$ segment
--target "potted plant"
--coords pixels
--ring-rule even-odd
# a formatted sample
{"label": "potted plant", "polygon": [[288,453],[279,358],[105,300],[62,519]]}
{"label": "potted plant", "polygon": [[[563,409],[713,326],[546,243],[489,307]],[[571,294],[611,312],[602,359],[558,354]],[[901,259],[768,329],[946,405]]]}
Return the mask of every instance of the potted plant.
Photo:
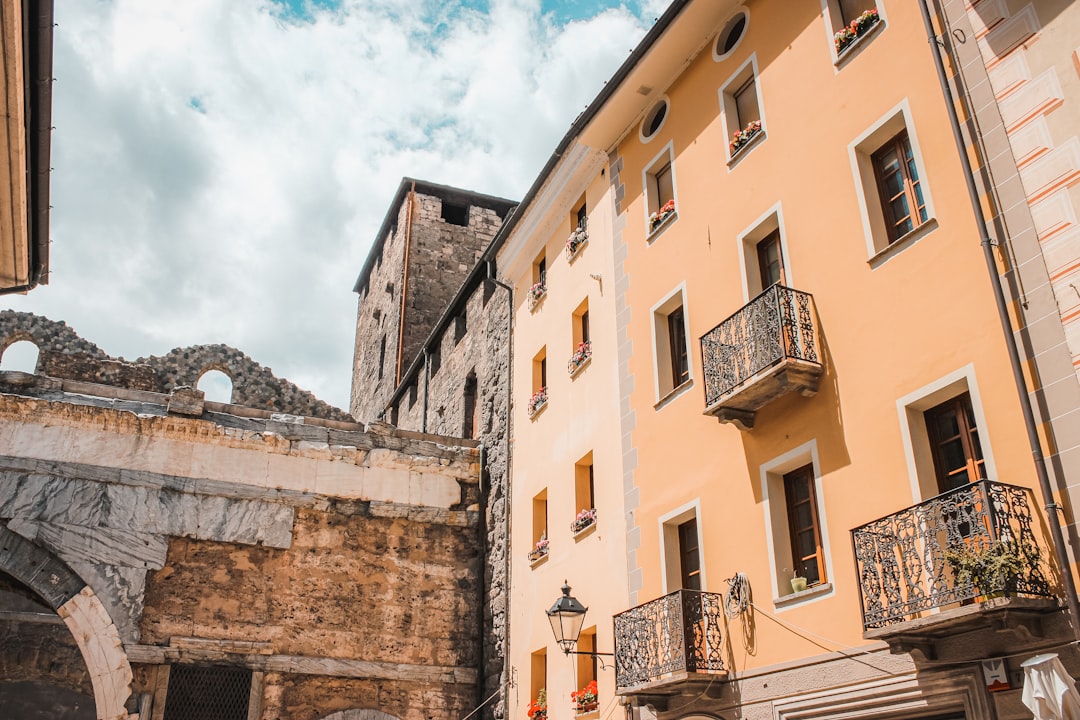
{"label": "potted plant", "polygon": [[675,213],[675,205],[674,198],[666,202],[659,210],[651,214],[648,219],[649,225],[649,232],[652,232],[660,225]]}
{"label": "potted plant", "polygon": [[761,132],[762,126],[760,121],[750,121],[744,129],[735,132],[729,145],[729,153],[733,157],[756,136]]}
{"label": "potted plant", "polygon": [[880,19],[877,9],[873,8],[862,13],[834,35],[836,50],[838,56],[857,39],[867,33]]}
{"label": "potted plant", "polygon": [[546,720],[547,716],[547,707],[546,690],[542,688],[538,691],[538,695],[536,699],[530,703],[528,710],[528,717],[534,720]]}
{"label": "potted plant", "polygon": [[582,714],[595,711],[598,707],[598,692],[596,680],[592,680],[582,689],[577,691],[571,692],[571,698],[575,704],[575,709],[577,714]]}
{"label": "potted plant", "polygon": [[568,362],[568,371],[571,375],[591,358],[591,341],[585,341],[578,344],[577,348]]}
{"label": "potted plant", "polygon": [[1005,542],[999,540],[988,546],[980,548],[972,548],[968,546],[950,548],[945,551],[945,557],[954,572],[957,587],[971,586],[978,595],[988,597],[999,596],[1014,589],[1017,577],[1023,572],[1025,563],[1015,542]]}
{"label": "potted plant", "polygon": [[539,302],[546,294],[546,283],[544,279],[541,279],[530,287],[527,294],[529,303],[530,310],[536,307]]}
{"label": "potted plant", "polygon": [[571,529],[573,533],[578,533],[591,526],[596,522],[597,512],[595,508],[590,509],[582,509],[571,523]]}
{"label": "potted plant", "polygon": [[572,260],[576,255],[579,250],[585,243],[588,239],[588,233],[584,227],[578,226],[570,234],[566,242],[565,249],[567,260]]}
{"label": "potted plant", "polygon": [[534,393],[533,393],[528,402],[528,414],[531,416],[536,414],[540,409],[546,405],[548,398],[546,387],[542,387]]}
{"label": "potted plant", "polygon": [[799,576],[791,577],[790,584],[794,593],[804,592],[807,588],[807,578]]}
{"label": "potted plant", "polygon": [[530,562],[534,562],[546,556],[549,550],[549,541],[546,536],[546,532],[541,535],[541,537],[535,545],[533,550],[528,553],[528,558]]}

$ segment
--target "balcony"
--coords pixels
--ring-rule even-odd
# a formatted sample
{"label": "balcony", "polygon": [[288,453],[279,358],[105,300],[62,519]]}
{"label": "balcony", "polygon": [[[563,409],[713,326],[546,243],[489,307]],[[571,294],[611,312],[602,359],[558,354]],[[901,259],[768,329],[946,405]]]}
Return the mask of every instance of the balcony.
{"label": "balcony", "polygon": [[723,600],[720,594],[689,590],[679,590],[614,616],[616,692],[621,695],[640,694],[675,694],[699,682],[707,683],[727,674],[724,662],[724,623]]}
{"label": "balcony", "polygon": [[813,297],[809,294],[776,284],[770,287],[701,338],[706,398],[706,414],[715,416],[722,422],[732,422],[745,431],[753,427],[756,411],[768,403],[790,392],[797,392],[808,397],[816,394],[822,371]]}
{"label": "balcony", "polygon": [[893,641],[905,637],[933,637],[970,630],[986,624],[988,613],[1008,608],[1013,616],[1056,608],[1043,547],[1036,538],[1043,535],[1040,521],[1035,513],[1031,490],[983,479],[851,530],[861,603],[865,636]]}

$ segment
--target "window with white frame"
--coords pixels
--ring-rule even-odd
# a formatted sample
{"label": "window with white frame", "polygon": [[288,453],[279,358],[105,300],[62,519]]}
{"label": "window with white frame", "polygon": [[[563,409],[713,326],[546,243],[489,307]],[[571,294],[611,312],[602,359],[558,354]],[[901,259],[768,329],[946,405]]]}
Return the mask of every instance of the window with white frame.
{"label": "window with white frame", "polygon": [[732,161],[746,154],[751,147],[759,143],[766,135],[755,56],[750,57],[728,80],[720,89],[721,112],[728,139],[728,160]]}
{"label": "window with white frame", "polygon": [[871,258],[881,253],[889,255],[895,250],[908,245],[936,227],[932,200],[925,170],[907,103],[905,100],[848,146],[856,179],[856,187],[860,200],[860,209],[868,251]]}
{"label": "window with white frame", "polygon": [[701,548],[701,525],[699,521],[699,509],[696,501],[660,518],[664,566],[665,592],[671,592],[678,589],[705,590],[704,566]]}
{"label": "window with white frame", "polygon": [[684,286],[680,286],[652,309],[652,317],[654,340],[654,355],[655,381],[657,400],[661,401],[677,390],[687,385],[692,379],[692,369],[690,359],[690,339]]}
{"label": "window with white frame", "polygon": [[831,51],[835,61],[838,62],[855,53],[853,51],[867,42],[884,26],[884,18],[881,3],[874,0],[822,0],[822,9],[831,40]]}
{"label": "window with white frame", "polygon": [[670,142],[649,164],[643,173],[643,187],[645,200],[647,235],[652,236],[677,218],[677,207],[673,147]]}
{"label": "window with white frame", "polygon": [[790,602],[806,597],[803,593],[809,590],[811,597],[830,590],[831,564],[828,552],[828,539],[823,500],[824,496],[815,441],[811,441],[761,466],[761,479],[770,556],[773,568],[774,597],[780,601],[792,595]]}

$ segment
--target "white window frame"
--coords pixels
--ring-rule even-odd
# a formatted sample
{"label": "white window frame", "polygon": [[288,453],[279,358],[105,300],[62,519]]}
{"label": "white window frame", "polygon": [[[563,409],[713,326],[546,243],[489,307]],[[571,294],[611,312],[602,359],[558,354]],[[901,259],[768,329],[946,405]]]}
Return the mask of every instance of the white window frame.
{"label": "white window frame", "polygon": [[[650,243],[657,237],[669,226],[678,220],[679,212],[679,206],[676,171],[674,162],[675,158],[673,147],[673,141],[669,141],[650,161],[642,172],[642,190],[644,214],[645,233]],[[652,200],[656,199],[650,194],[654,183],[654,172],[666,165],[670,168],[672,183],[672,196],[675,201],[675,210],[674,215],[652,232],[649,228],[649,217],[651,213],[659,209],[659,202],[656,208],[652,208]]]}
{"label": "white window frame", "polygon": [[708,591],[704,550],[702,517],[699,497],[694,499],[666,513],[658,518],[658,525],[661,553],[661,565],[662,581],[665,595],[681,588],[681,549],[679,545],[678,526],[691,519],[697,519],[698,549],[700,566],[701,590]]}
{"label": "white window frame", "polygon": [[[689,312],[685,280],[651,307],[650,313],[652,329],[652,338],[654,393],[658,409],[682,394],[694,384],[694,359],[690,329]],[[683,310],[688,371],[688,378],[681,385],[668,387],[670,380],[661,381],[661,377],[670,378],[672,373],[667,318],[680,304]]]}
{"label": "white window frame", "polygon": [[[752,53],[721,86],[718,92],[721,116],[721,126],[725,129],[724,150],[729,171],[767,137],[767,123],[761,89],[760,74],[758,70],[756,53]],[[734,93],[752,76],[755,81],[755,89],[761,125],[761,131],[758,137],[751,141],[750,146],[743,149],[733,158],[730,151],[730,143],[735,131],[743,129],[739,121]]]}
{"label": "white window frame", "polygon": [[987,422],[973,364],[968,364],[896,400],[902,440],[912,496],[913,504],[917,504],[939,493],[931,446],[925,423],[925,412],[965,392],[969,394],[979,434],[979,441],[983,454],[983,460],[987,477],[993,481],[998,478]]}
{"label": "white window frame", "polygon": [[789,287],[795,287],[790,260],[781,203],[777,202],[763,213],[738,235],[738,248],[742,282],[742,290],[744,305],[766,289],[760,287],[760,269],[757,254],[757,243],[775,230],[779,230],[785,282]]}
{"label": "white window frame", "polygon": [[[792,606],[818,601],[834,594],[834,573],[824,498],[824,487],[816,439],[813,439],[759,466],[765,526],[773,601],[778,612]],[[787,505],[784,487],[784,475],[809,464],[813,466],[815,492],[826,582],[795,595],[790,585],[792,556]]]}
{"label": "white window frame", "polygon": [[[647,144],[659,136],[671,114],[672,106],[670,99],[665,93],[659,97],[654,103],[649,106],[649,110],[643,118],[639,127],[639,139],[642,144]],[[645,136],[645,124],[654,114],[661,105],[665,106],[665,115],[657,129],[651,135]]]}
{"label": "white window frame", "polygon": [[[869,261],[872,268],[876,268],[899,252],[933,231],[937,226],[936,215],[931,187],[908,99],[904,98],[850,143],[848,149]],[[906,235],[890,243],[872,157],[888,141],[906,129],[911,144],[928,219]]]}
{"label": "white window frame", "polygon": [[821,0],[822,13],[826,32],[830,55],[837,72],[842,65],[851,57],[858,54],[857,47],[863,45],[887,27],[887,18],[883,0],[873,0],[872,4],[877,10],[880,19],[876,26],[846,49],[842,57],[836,53],[835,34],[845,26],[838,0]]}
{"label": "white window frame", "polygon": [[[750,28],[750,14],[748,8],[741,6],[725,19],[717,36],[712,43],[712,56],[714,61],[720,62],[729,58],[736,52],[748,35]],[[745,23],[742,35],[735,44],[732,49],[724,53],[718,53],[719,42],[723,39],[723,35],[740,15],[745,16]]]}

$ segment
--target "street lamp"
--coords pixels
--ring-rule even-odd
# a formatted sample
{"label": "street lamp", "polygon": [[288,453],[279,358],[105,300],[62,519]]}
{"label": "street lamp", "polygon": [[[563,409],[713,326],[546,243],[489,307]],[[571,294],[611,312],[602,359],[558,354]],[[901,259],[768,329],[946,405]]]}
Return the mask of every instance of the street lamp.
{"label": "street lamp", "polygon": [[564,654],[572,654],[587,655],[596,657],[605,656],[613,656],[613,653],[582,652],[573,649],[577,644],[587,610],[577,599],[570,595],[571,588],[564,579],[564,584],[561,589],[562,594],[546,612],[557,642]]}

